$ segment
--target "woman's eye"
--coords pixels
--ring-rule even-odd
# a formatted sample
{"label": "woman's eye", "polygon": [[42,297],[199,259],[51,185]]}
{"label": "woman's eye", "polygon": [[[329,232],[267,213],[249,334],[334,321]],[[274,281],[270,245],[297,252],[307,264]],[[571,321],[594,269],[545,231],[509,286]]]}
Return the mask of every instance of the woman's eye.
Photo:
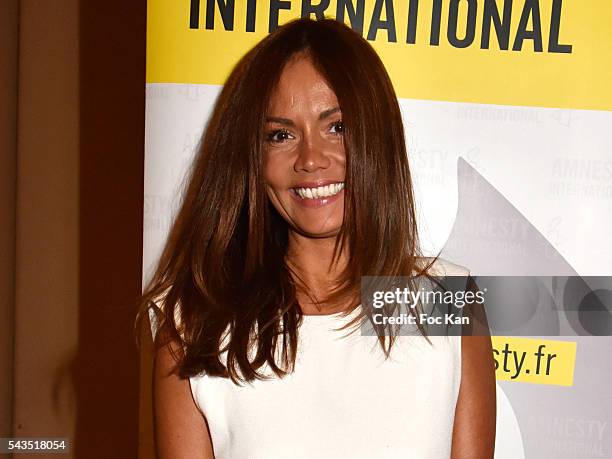
{"label": "woman's eye", "polygon": [[276,130],[267,134],[266,139],[271,142],[278,143],[282,142],[291,138],[292,138],[291,134],[286,130]]}
{"label": "woman's eye", "polygon": [[333,123],[331,127],[332,132],[336,134],[342,134],[344,131],[344,125],[342,121],[338,121],[338,122]]}

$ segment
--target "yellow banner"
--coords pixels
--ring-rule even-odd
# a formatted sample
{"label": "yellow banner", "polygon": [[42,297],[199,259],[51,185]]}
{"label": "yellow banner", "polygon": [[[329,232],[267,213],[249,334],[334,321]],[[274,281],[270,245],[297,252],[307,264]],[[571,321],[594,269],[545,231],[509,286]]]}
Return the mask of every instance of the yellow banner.
{"label": "yellow banner", "polygon": [[493,353],[496,371],[496,380],[511,381],[553,385],[572,386],[573,382],[577,343],[572,342],[526,338],[500,337],[492,337]]}
{"label": "yellow banner", "polygon": [[343,20],[368,38],[381,56],[394,82],[398,97],[435,100],[549,107],[612,110],[612,0],[269,0],[149,0],[147,24],[147,83],[189,83],[222,84],[233,66],[244,53],[275,27],[300,16],[320,17],[325,16]]}

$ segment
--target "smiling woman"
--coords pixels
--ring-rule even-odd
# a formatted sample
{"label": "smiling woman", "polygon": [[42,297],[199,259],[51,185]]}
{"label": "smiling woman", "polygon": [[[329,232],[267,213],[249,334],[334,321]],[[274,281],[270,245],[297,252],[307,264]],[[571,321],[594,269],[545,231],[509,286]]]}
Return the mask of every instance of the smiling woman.
{"label": "smiling woman", "polygon": [[373,318],[360,298],[362,276],[419,276],[467,274],[465,269],[440,260],[424,258],[419,251],[413,193],[399,104],[382,62],[368,42],[341,22],[303,19],[289,23],[264,39],[237,64],[220,94],[199,149],[181,207],[153,277],[143,294],[139,320],[151,319],[156,345],[154,385],[156,438],[159,457],[245,458],[348,457],[491,458],[495,433],[495,381],[489,336],[395,336],[380,327],[374,337],[358,333],[359,325]]}
{"label": "smiling woman", "polygon": [[264,154],[264,177],[271,202],[291,228],[290,235],[302,235],[308,237],[332,237],[338,233],[343,220],[346,155],[344,149],[342,115],[334,92],[313,64],[312,58],[305,52],[295,54],[287,64],[271,97],[266,118]]}

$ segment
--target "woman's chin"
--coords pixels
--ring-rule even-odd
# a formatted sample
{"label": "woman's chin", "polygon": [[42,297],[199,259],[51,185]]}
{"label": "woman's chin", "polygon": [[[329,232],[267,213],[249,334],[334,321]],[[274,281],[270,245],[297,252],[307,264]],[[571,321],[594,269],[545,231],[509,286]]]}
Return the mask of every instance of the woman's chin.
{"label": "woman's chin", "polygon": [[316,239],[335,238],[338,234],[340,230],[340,226],[336,227],[323,227],[321,226],[317,227],[313,225],[304,225],[293,229],[302,236],[307,238]]}

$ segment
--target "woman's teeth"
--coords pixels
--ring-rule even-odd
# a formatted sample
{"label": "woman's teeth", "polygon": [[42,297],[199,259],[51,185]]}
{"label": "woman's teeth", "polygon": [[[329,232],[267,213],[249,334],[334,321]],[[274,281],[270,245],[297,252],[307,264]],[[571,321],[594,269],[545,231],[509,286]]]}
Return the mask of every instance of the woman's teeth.
{"label": "woman's teeth", "polygon": [[295,192],[303,199],[317,199],[334,196],[341,191],[344,187],[344,182],[339,183],[331,184],[314,188],[294,188]]}

